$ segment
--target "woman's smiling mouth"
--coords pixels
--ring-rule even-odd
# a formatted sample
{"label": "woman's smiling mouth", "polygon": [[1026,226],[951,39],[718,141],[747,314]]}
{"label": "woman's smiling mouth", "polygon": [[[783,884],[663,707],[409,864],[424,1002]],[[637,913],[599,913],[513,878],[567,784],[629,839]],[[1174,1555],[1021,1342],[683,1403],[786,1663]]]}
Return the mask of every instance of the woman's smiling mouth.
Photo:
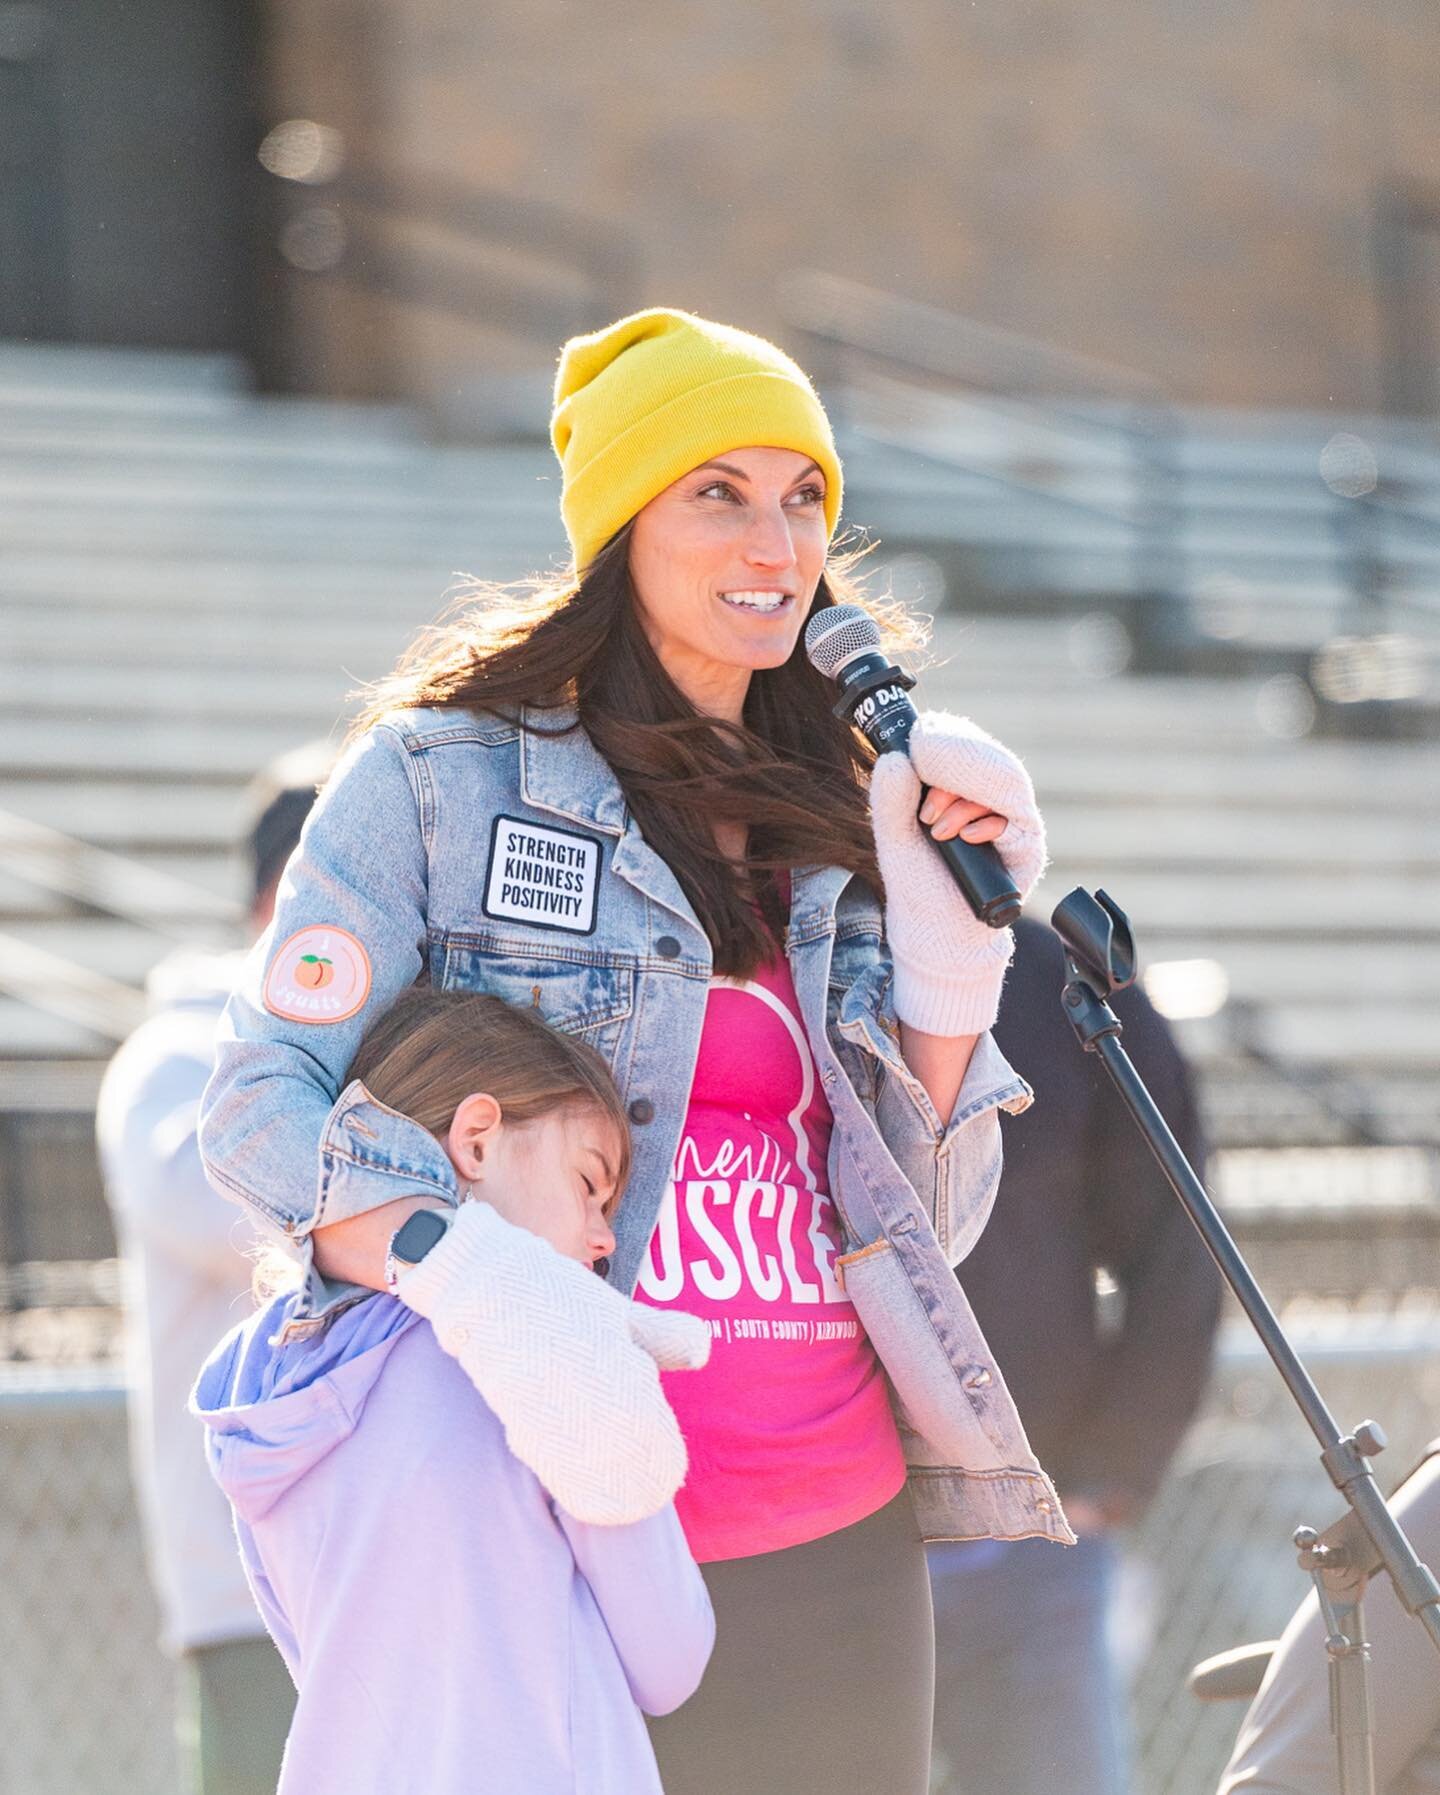
{"label": "woman's smiling mouth", "polygon": [[789,603],[793,595],[785,591],[742,589],[737,591],[723,592],[719,595],[722,601],[734,607],[757,613],[774,613]]}

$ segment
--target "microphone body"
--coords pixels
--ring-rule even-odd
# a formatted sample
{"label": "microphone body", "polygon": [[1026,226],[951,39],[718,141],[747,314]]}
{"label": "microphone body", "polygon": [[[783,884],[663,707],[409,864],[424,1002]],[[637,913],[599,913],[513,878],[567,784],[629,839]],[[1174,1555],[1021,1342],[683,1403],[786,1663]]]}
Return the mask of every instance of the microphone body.
{"label": "microphone body", "polygon": [[[833,679],[841,689],[834,710],[861,731],[877,753],[905,752],[918,715],[908,694],[915,680],[888,660],[878,646],[878,632],[871,618],[854,606],[835,606],[814,615],[806,632],[807,653],[818,671]],[[967,842],[958,837],[938,841],[927,835],[975,916],[992,929],[1006,927],[1021,915],[1021,899],[994,844]],[[827,639],[849,636],[850,643],[867,634],[873,639],[839,658],[826,653]],[[930,788],[922,787],[920,803],[922,808]]]}

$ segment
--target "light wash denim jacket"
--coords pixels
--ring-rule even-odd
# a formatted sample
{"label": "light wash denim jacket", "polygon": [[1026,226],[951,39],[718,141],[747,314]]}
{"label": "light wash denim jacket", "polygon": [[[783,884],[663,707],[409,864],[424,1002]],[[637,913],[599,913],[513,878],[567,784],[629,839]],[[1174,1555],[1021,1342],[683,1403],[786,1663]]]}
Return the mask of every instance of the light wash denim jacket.
{"label": "light wash denim jacket", "polygon": [[[286,1236],[308,1262],[301,1312],[313,1324],[358,1293],[323,1281],[309,1263],[309,1231],[413,1192],[458,1201],[454,1173],[437,1139],[344,1077],[364,1029],[413,982],[493,992],[590,1041],[609,1061],[633,1120],[634,1158],[609,1276],[626,1293],[633,1289],[674,1161],[703,1023],[711,966],[710,945],[670,868],[643,841],[614,775],[582,729],[553,734],[565,715],[545,711],[524,729],[455,709],[422,709],[396,714],[353,745],[315,807],[282,882],[274,924],[257,945],[221,1024],[217,1066],[202,1107],[201,1146],[211,1181]],[[811,1048],[835,1118],[828,1177],[844,1233],[837,1270],[889,1376],[923,1536],[1073,1539],[1052,1485],[1033,1457],[1012,1401],[952,1269],[974,1245],[993,1201],[1002,1162],[998,1111],[1026,1108],[1031,1094],[986,1035],[978,1044],[953,1113],[945,1125],[899,1053],[879,907],[862,884],[836,868],[795,868],[785,946]],[[281,969],[329,929],[346,931],[336,1010],[359,997],[354,942],[368,960],[369,991],[355,1013],[334,1022],[286,1019],[332,995],[285,999]]]}

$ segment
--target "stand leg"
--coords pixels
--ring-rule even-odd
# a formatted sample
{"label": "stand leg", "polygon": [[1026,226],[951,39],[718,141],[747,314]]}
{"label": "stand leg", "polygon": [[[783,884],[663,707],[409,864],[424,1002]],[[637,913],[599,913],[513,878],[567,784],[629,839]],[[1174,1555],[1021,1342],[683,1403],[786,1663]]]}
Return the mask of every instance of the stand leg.
{"label": "stand leg", "polygon": [[1335,1735],[1341,1795],[1375,1795],[1373,1752],[1373,1721],[1369,1688],[1369,1648],[1364,1636],[1362,1603],[1330,1600],[1317,1572],[1316,1584],[1327,1629],[1326,1649],[1329,1656],[1331,1725]]}

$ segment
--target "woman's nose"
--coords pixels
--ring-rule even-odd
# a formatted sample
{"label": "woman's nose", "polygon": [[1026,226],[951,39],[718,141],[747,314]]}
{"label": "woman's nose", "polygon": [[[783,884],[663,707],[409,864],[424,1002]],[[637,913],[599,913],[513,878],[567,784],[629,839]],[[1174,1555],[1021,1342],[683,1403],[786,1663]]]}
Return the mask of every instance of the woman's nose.
{"label": "woman's nose", "polygon": [[746,557],[754,566],[783,571],[795,563],[796,557],[790,527],[790,520],[779,507],[771,511],[759,513],[755,518],[746,545]]}

